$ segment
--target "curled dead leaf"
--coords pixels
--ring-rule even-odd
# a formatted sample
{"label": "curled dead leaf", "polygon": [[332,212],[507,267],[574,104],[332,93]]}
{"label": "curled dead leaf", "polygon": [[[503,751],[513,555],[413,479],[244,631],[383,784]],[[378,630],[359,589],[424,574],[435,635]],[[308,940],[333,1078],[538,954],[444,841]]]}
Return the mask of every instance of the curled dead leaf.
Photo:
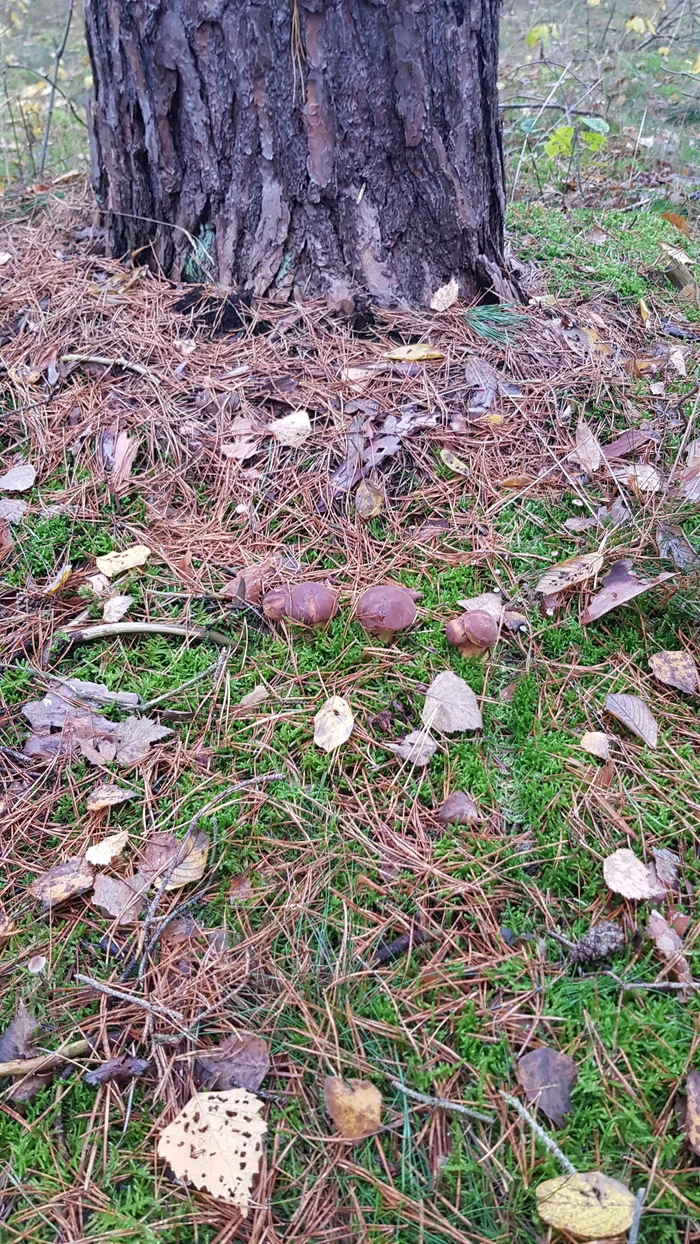
{"label": "curled dead leaf", "polygon": [[587,624],[598,619],[613,609],[628,602],[643,593],[673,577],[673,572],[663,572],[653,580],[639,579],[634,573],[630,559],[622,559],[613,563],[602,581],[602,588],[589,603],[582,616],[582,623]]}
{"label": "curled dead leaf", "polygon": [[355,512],[364,522],[381,514],[384,507],[384,495],[383,490],[373,483],[363,478],[358,485],[355,494]]}
{"label": "curled dead leaf", "polygon": [[400,743],[385,743],[381,745],[401,759],[418,767],[425,767],[437,750],[437,744],[431,737],[427,730],[411,731]]}
{"label": "curled dead leaf", "polygon": [[599,469],[603,456],[603,451],[593,431],[584,420],[579,420],[576,431],[576,446],[570,455],[587,474],[593,474]]}
{"label": "curled dead leaf", "polygon": [[678,981],[687,984],[693,984],[693,977],[688,961],[683,953],[683,942],[677,931],[669,924],[660,912],[653,909],[649,916],[648,934],[659,954],[669,962]]}
{"label": "curled dead leaf", "polygon": [[146,843],[139,859],[139,871],[149,882],[161,886],[165,880],[165,890],[170,891],[200,880],[205,870],[209,846],[209,835],[197,830],[179,841],[171,832],[154,832]]}
{"label": "curled dead leaf", "polygon": [[440,451],[440,457],[445,466],[454,473],[464,477],[469,476],[469,468],[467,464],[450,450],[443,447]]}

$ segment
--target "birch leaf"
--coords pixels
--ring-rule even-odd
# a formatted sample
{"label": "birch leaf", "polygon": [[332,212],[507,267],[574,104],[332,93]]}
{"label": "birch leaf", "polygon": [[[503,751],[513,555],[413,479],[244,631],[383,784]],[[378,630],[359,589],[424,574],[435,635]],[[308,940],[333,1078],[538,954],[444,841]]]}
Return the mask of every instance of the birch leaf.
{"label": "birch leaf", "polygon": [[647,865],[637,858],[630,848],[620,848],[605,859],[603,863],[603,874],[606,884],[610,890],[626,898],[641,901],[660,898],[665,895],[667,888],[659,879],[654,865]]}
{"label": "birch leaf", "polygon": [[582,616],[582,623],[587,624],[598,619],[617,607],[626,603],[672,577],[674,572],[663,572],[653,580],[639,579],[632,571],[632,562],[628,559],[622,559],[613,563],[608,572],[603,578],[601,590],[592,598]]}
{"label": "birch leaf", "polygon": [[306,409],[298,409],[288,415],[274,421],[268,426],[267,430],[279,444],[286,447],[297,448],[301,446],[311,434],[312,430],[309,414]]}
{"label": "birch leaf", "polygon": [[335,1126],[338,1135],[347,1140],[358,1141],[381,1130],[381,1119],[382,1097],[381,1092],[369,1081],[352,1079],[348,1081],[335,1077],[328,1076],[324,1083],[324,1099],[327,1110]]}
{"label": "birch leaf", "polygon": [[40,875],[29,885],[29,892],[36,898],[40,899],[45,908],[51,908],[91,889],[93,884],[93,869],[84,857],[71,857]]}
{"label": "birch leaf", "polygon": [[689,694],[694,694],[698,687],[698,670],[695,662],[690,654],[683,650],[664,650],[650,655],[649,663],[655,677],[661,682]]}
{"label": "birch leaf", "polygon": [[437,744],[431,737],[427,730],[411,731],[400,743],[387,743],[382,745],[401,759],[418,767],[425,767],[437,750]]}
{"label": "birch leaf", "polygon": [[234,1204],[245,1218],[248,1214],[252,1185],[260,1167],[263,1139],[268,1128],[261,1114],[262,1102],[246,1089],[234,1088],[224,1092],[195,1093],[180,1113],[161,1133],[157,1148],[158,1156],[166,1162],[178,1178],[186,1180],[200,1190],[209,1192],[213,1197]]}
{"label": "birch leaf", "polygon": [[151,553],[150,547],[143,545],[135,545],[121,552],[114,552],[101,556],[96,557],[97,570],[109,579],[128,570],[145,564]]}
{"label": "birch leaf", "polygon": [[482,725],[482,716],[475,694],[465,681],[449,670],[445,670],[434,678],[427,692],[421,718],[425,727],[445,733],[480,729]]}
{"label": "birch leaf", "polygon": [[636,696],[625,694],[609,694],[605,704],[606,711],[610,713],[640,739],[653,749],[657,748],[658,736],[658,727],[655,719],[645,702]]}
{"label": "birch leaf", "polygon": [[627,1232],[633,1221],[635,1198],[625,1185],[598,1172],[585,1172],[560,1176],[543,1182],[535,1190],[538,1212],[543,1221],[558,1230],[571,1232],[574,1236],[588,1240],[616,1237]]}
{"label": "birch leaf", "polygon": [[603,556],[597,552],[577,555],[557,564],[546,571],[535,587],[535,591],[547,595],[553,595],[583,582],[597,574],[603,564]]}
{"label": "birch leaf", "polygon": [[469,476],[469,467],[464,461],[447,448],[440,449],[440,457],[445,466],[454,473],[464,477]]}
{"label": "birch leaf", "polygon": [[[85,857],[89,863],[97,867],[105,867],[121,855],[128,841],[129,836],[128,831],[124,830],[109,836],[98,843],[93,844],[86,852]],[[112,790],[117,791],[122,798],[117,802],[122,802],[124,797],[129,798],[133,797],[133,792],[122,791],[113,786]],[[101,806],[110,806],[108,803]]]}
{"label": "birch leaf", "polygon": [[586,473],[592,474],[599,469],[603,456],[601,447],[593,431],[584,420],[579,420],[576,431],[576,448],[570,455]]}
{"label": "birch leaf", "polygon": [[585,732],[580,740],[580,744],[581,748],[590,754],[607,761],[610,753],[610,741],[608,736],[602,732]]}
{"label": "birch leaf", "polygon": [[126,880],[99,872],[95,877],[92,903],[105,917],[116,920],[118,925],[134,924],[143,906],[142,893]]}
{"label": "birch leaf", "polygon": [[12,467],[0,477],[0,491],[23,492],[29,490],[36,480],[37,474],[35,467],[27,463]]}
{"label": "birch leaf", "polygon": [[432,347],[427,344],[414,344],[408,345],[400,346],[384,354],[384,358],[391,361],[416,362],[430,360],[439,360],[444,358],[443,352]]}
{"label": "birch leaf", "polygon": [[349,704],[339,696],[331,696],[314,717],[314,743],[330,754],[350,738],[354,724],[354,718]]}

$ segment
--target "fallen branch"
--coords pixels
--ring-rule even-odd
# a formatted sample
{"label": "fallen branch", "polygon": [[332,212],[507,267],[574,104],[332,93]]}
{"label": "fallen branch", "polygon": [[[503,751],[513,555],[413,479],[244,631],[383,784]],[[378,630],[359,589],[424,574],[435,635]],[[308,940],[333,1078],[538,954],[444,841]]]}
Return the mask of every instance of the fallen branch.
{"label": "fallen branch", "polygon": [[117,989],[93,978],[76,973],[74,979],[91,987],[97,991],[117,1000],[135,1005],[145,1010],[155,1017],[162,1017],[170,1019],[178,1023],[184,1023],[184,1018],[181,1013],[157,1003],[153,1003],[145,999],[126,991]]}
{"label": "fallen branch", "polygon": [[453,1112],[481,1122],[490,1123],[494,1121],[494,1116],[477,1111],[467,1107],[460,1103],[430,1096],[409,1088],[397,1080],[390,1080],[391,1087],[408,1097],[432,1108]]}
{"label": "fallen branch", "polygon": [[91,1051],[90,1043],[85,1038],[65,1045],[54,1052],[27,1059],[19,1058],[0,1063],[0,1077],[11,1076],[23,1076],[45,1070]]}
{"label": "fallen branch", "polygon": [[521,1117],[530,1127],[541,1142],[558,1161],[566,1173],[572,1175],[577,1173],[576,1169],[556,1143],[540,1125],[519,1100],[507,1092],[500,1090],[500,1095]]}
{"label": "fallen branch", "polygon": [[600,974],[611,978],[623,988],[629,990],[647,990],[670,991],[689,989],[700,989],[700,981],[693,981],[673,982],[669,981],[651,982],[632,982],[624,980],[612,971],[608,970]]}
{"label": "fallen branch", "polygon": [[231,639],[219,632],[203,627],[164,623],[130,622],[119,622],[110,624],[100,624],[71,631],[70,628],[64,627],[62,633],[71,644],[125,635],[146,634],[165,634],[206,640],[223,647],[230,647],[232,643]]}
{"label": "fallen branch", "polygon": [[158,384],[162,383],[160,377],[156,376],[150,369],[142,365],[122,357],[111,358],[97,355],[75,354],[67,354],[60,357],[59,363],[74,363],[79,364],[83,363],[101,365],[108,367],[116,366],[133,372]]}

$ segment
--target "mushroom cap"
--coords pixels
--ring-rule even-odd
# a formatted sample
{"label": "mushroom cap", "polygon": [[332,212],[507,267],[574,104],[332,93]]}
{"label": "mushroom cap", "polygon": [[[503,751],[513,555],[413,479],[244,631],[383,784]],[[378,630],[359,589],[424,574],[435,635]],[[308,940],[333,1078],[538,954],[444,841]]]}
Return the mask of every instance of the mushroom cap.
{"label": "mushroom cap", "polygon": [[462,791],[455,791],[448,796],[440,807],[438,814],[438,820],[446,824],[469,824],[480,820],[481,816],[477,806],[470,795]]}
{"label": "mushroom cap", "polygon": [[288,616],[291,606],[291,589],[289,585],[271,588],[265,595],[262,602],[262,608],[264,616],[271,621],[279,621],[283,618]]}
{"label": "mushroom cap", "polygon": [[381,584],[367,589],[358,600],[355,613],[358,620],[365,630],[373,634],[384,634],[406,629],[414,623],[416,618],[416,609],[413,596],[410,590],[400,586],[389,584]]}
{"label": "mushroom cap", "polygon": [[458,646],[470,644],[483,649],[490,647],[498,640],[499,627],[495,618],[489,613],[483,610],[469,610],[446,624],[445,631],[448,642]]}
{"label": "mushroom cap", "polygon": [[265,595],[262,606],[264,615],[270,620],[278,621],[284,618],[308,626],[317,626],[325,624],[334,617],[338,609],[337,594],[322,583],[310,582],[303,582],[295,585],[282,585],[272,589]]}

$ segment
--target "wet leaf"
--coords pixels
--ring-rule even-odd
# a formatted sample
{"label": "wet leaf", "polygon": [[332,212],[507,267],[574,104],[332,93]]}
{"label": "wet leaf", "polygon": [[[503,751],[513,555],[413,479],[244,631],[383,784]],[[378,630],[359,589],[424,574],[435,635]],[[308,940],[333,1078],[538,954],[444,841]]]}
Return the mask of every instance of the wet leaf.
{"label": "wet leaf", "polygon": [[151,1066],[150,1060],[124,1055],[107,1060],[100,1064],[94,1069],[85,1073],[83,1078],[85,1082],[93,1086],[100,1086],[113,1081],[122,1084],[126,1084],[144,1074]]}
{"label": "wet leaf", "polygon": [[466,682],[449,670],[445,670],[435,677],[428,690],[421,716],[424,726],[445,733],[480,729],[482,725],[482,716],[475,694]]}
{"label": "wet leaf", "polygon": [[432,296],[430,302],[431,309],[437,312],[443,312],[453,305],[459,299],[459,285],[455,277],[452,277],[450,281],[438,288]]}
{"label": "wet leaf", "polygon": [[[121,855],[128,841],[129,836],[128,831],[124,830],[116,833],[89,847],[85,854],[87,861],[95,867],[105,867]],[[104,790],[117,791],[121,796],[132,797],[134,792],[124,792],[115,787],[105,787]],[[109,804],[101,803],[99,807],[112,806]],[[123,802],[122,798],[117,802]]]}
{"label": "wet leaf", "polygon": [[34,1057],[38,1052],[34,1042],[34,1036],[38,1027],[38,1022],[29,1012],[24,1002],[20,1001],[14,1016],[5,1030],[0,1035],[0,1062],[4,1062]]}
{"label": "wet leaf", "polygon": [[604,732],[585,732],[580,740],[580,744],[581,748],[590,754],[607,761],[610,753],[610,739]]}
{"label": "wet leaf", "polygon": [[355,494],[355,510],[357,514],[363,521],[367,521],[381,514],[384,507],[384,494],[382,489],[368,480],[362,479],[358,485]]}
{"label": "wet leaf", "polygon": [[389,361],[417,362],[427,360],[439,360],[444,358],[443,352],[426,344],[415,344],[396,347],[382,356]]}
{"label": "wet leaf", "polygon": [[440,449],[440,457],[445,466],[454,473],[464,477],[469,475],[469,467],[464,461],[447,448]]}
{"label": "wet leaf", "polygon": [[650,655],[649,663],[655,677],[661,682],[689,694],[694,694],[698,688],[698,670],[695,662],[690,654],[683,650],[664,650]]}
{"label": "wet leaf", "polygon": [[568,1231],[580,1238],[591,1240],[622,1235],[632,1224],[635,1207],[635,1198],[623,1184],[598,1172],[586,1172],[561,1176],[542,1182],[535,1190],[538,1213],[545,1223],[559,1230]]}
{"label": "wet leaf", "polygon": [[528,1102],[535,1105],[559,1128],[564,1127],[564,1116],[571,1111],[571,1102],[570,1091],[578,1075],[576,1064],[571,1057],[543,1045],[520,1058],[517,1065],[518,1080],[525,1092]]}
{"label": "wet leaf", "polygon": [[660,557],[671,560],[678,570],[689,570],[695,568],[700,564],[700,558],[691,545],[681,528],[663,523],[657,525],[656,538]]}
{"label": "wet leaf", "polygon": [[271,1064],[267,1042],[255,1033],[243,1031],[224,1040],[216,1048],[197,1053],[197,1060],[202,1073],[202,1082],[207,1088],[219,1091],[239,1087],[256,1093],[269,1071]]}
{"label": "wet leaf", "polygon": [[398,757],[418,767],[425,767],[437,750],[437,744],[426,730],[411,731],[400,743],[385,743],[381,745]]}
{"label": "wet leaf", "polygon": [[659,899],[666,894],[667,888],[659,879],[654,864],[647,865],[640,861],[629,848],[620,848],[603,861],[603,873],[606,884],[613,892],[636,901]]}
{"label": "wet leaf", "polygon": [[688,1145],[694,1153],[700,1156],[700,1072],[692,1069],[688,1074],[686,1084],[686,1109],[685,1128]]}
{"label": "wet leaf", "polygon": [[29,892],[36,898],[40,900],[46,909],[52,908],[90,890],[93,885],[94,871],[84,857],[72,857],[53,867],[36,878],[29,886]]}
{"label": "wet leaf", "polygon": [[103,607],[103,621],[110,624],[118,622],[124,617],[134,602],[134,598],[128,595],[116,595],[107,600]]}
{"label": "wet leaf", "polygon": [[128,570],[145,564],[150,556],[151,552],[150,548],[144,545],[136,545],[121,552],[114,552],[101,556],[96,557],[97,570],[110,579]]}
{"label": "wet leaf", "polygon": [[354,724],[354,718],[349,704],[339,696],[331,696],[314,717],[314,743],[328,753],[333,752],[350,738]]}
{"label": "wet leaf", "polygon": [[382,1094],[370,1081],[353,1079],[346,1081],[340,1078],[328,1076],[324,1082],[324,1100],[326,1108],[334,1124],[337,1134],[344,1139],[351,1141],[358,1141],[381,1130]]}
{"label": "wet leaf", "polygon": [[104,916],[116,920],[119,925],[135,924],[143,907],[143,895],[138,881],[135,888],[128,880],[99,873],[95,876],[92,903]]}
{"label": "wet leaf", "polygon": [[37,475],[35,467],[29,464],[19,464],[11,468],[0,477],[0,491],[21,492],[27,491],[34,485]]}
{"label": "wet leaf", "polygon": [[601,447],[593,431],[585,421],[579,420],[576,431],[576,448],[570,455],[586,473],[593,474],[599,469],[603,456]]}
{"label": "wet leaf", "polygon": [[288,415],[278,419],[269,424],[266,430],[281,446],[293,448],[297,448],[304,444],[311,434],[312,430],[309,414],[306,409],[298,409]]}
{"label": "wet leaf", "polygon": [[193,834],[189,833],[180,841],[171,832],[157,832],[152,834],[145,845],[139,859],[139,871],[152,882],[160,887],[166,877],[165,890],[170,891],[200,880],[205,870],[210,842],[209,835],[198,830]]}
{"label": "wet leaf", "polygon": [[166,1162],[177,1178],[185,1180],[216,1198],[235,1205],[244,1217],[248,1215],[252,1185],[259,1171],[267,1125],[261,1116],[262,1102],[244,1089],[235,1088],[224,1092],[195,1093],[180,1113],[161,1133],[157,1148],[158,1156]]}
{"label": "wet leaf", "polygon": [[580,554],[559,563],[547,570],[535,587],[535,591],[547,595],[552,595],[584,582],[599,572],[603,564],[603,556],[597,553]]}
{"label": "wet leaf", "polygon": [[652,910],[649,918],[648,933],[650,938],[661,956],[672,963],[674,975],[682,983],[693,984],[693,979],[689,964],[683,953],[683,942],[677,931],[672,928],[660,912]]}
{"label": "wet leaf", "polygon": [[663,572],[653,580],[639,579],[632,571],[632,562],[628,559],[622,559],[613,563],[608,572],[603,578],[601,590],[590,601],[582,616],[582,621],[585,625],[597,620],[615,608],[625,604],[636,597],[673,577],[673,572]]}
{"label": "wet leaf", "polygon": [[612,693],[606,698],[605,709],[651,748],[655,750],[658,740],[658,727],[655,719],[649,708],[641,698],[627,694],[616,694]]}
{"label": "wet leaf", "polygon": [[259,684],[246,694],[241,699],[235,707],[238,709],[246,709],[256,707],[270,698],[270,693],[267,687],[262,684]]}
{"label": "wet leaf", "polygon": [[[113,806],[117,806],[135,797],[136,792],[111,784],[104,783],[94,788],[87,798],[86,806],[88,811],[99,811]],[[108,863],[110,860],[94,860],[93,863]],[[89,852],[85,858],[91,859]],[[114,835],[115,840],[119,835]],[[111,841],[111,838],[104,841]]]}

